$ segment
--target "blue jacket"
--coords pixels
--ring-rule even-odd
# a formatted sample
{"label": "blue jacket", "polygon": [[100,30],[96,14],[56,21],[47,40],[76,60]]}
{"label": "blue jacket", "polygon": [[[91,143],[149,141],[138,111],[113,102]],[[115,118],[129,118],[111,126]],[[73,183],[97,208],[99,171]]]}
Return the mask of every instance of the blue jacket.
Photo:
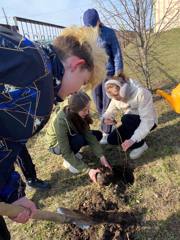
{"label": "blue jacket", "polygon": [[60,80],[63,75],[63,66],[59,60],[52,46],[50,46],[45,49],[37,43],[32,42],[19,34],[2,27],[0,27],[0,199],[6,202],[12,202],[21,197],[24,196],[24,185],[18,173],[14,171],[14,163],[23,146],[31,136],[41,129],[49,119],[54,101],[54,91],[57,92],[60,87]]}
{"label": "blue jacket", "polygon": [[103,25],[100,25],[100,32],[98,40],[99,44],[103,47],[104,47],[108,56],[108,62],[106,67],[108,76],[112,76],[116,73],[121,70],[123,70],[123,62],[121,50],[120,46],[115,33],[114,30]]}

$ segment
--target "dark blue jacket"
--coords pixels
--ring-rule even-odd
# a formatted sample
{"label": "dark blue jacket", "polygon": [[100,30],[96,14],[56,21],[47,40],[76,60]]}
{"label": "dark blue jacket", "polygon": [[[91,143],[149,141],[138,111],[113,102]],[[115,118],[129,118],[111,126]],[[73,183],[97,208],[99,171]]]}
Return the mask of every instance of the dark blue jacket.
{"label": "dark blue jacket", "polygon": [[108,76],[112,76],[116,73],[121,70],[123,70],[123,62],[121,50],[120,46],[115,33],[114,30],[103,25],[100,25],[100,32],[98,40],[99,44],[103,47],[104,47],[108,56],[108,62],[106,67]]}
{"label": "dark blue jacket", "polygon": [[58,91],[60,84],[58,80],[62,78],[63,74],[63,67],[56,55],[52,45],[45,49],[37,43],[34,43],[20,35],[0,26],[0,199],[6,202],[12,202],[20,197],[24,196],[24,185],[18,173],[14,171],[14,163],[22,147],[30,137],[42,128],[48,120],[51,113],[54,100],[54,91]]}

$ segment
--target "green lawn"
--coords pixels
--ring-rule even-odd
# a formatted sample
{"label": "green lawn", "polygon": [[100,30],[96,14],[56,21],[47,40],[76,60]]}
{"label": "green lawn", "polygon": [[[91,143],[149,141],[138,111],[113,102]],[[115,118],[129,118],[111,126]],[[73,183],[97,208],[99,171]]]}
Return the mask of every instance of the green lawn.
{"label": "green lawn", "polygon": [[[129,197],[127,202],[122,201],[119,196],[113,193],[113,186],[101,187],[91,184],[87,176],[82,174],[78,175],[73,175],[62,167],[62,159],[51,154],[47,150],[44,129],[27,144],[37,168],[38,177],[48,180],[52,185],[52,189],[46,192],[27,189],[27,196],[33,199],[39,208],[54,211],[60,206],[71,208],[77,208],[79,203],[87,197],[91,197],[92,192],[97,192],[101,191],[106,199],[110,199],[117,202],[120,210],[136,210],[141,216],[141,226],[137,229],[136,240],[178,240],[180,235],[179,206],[179,193],[180,179],[179,175],[180,165],[180,128],[180,119],[178,114],[174,113],[168,104],[161,97],[154,96],[155,100],[155,105],[159,118],[159,125],[147,138],[149,149],[139,160],[133,161],[128,159],[129,164],[134,167],[135,181],[133,185],[129,187],[126,194]],[[156,46],[157,58],[153,64],[154,69],[153,80],[153,88],[159,88],[161,87],[169,89],[180,81],[180,46],[179,42],[180,36],[180,29],[176,29],[162,34],[158,40]],[[43,222],[31,221],[24,225],[14,223],[8,220],[8,225],[11,230],[13,240],[42,240],[51,239],[70,240],[67,230],[67,226],[58,225],[50,222]],[[124,153],[117,148],[113,148],[105,145],[104,149],[107,157],[113,164],[123,162],[125,158]],[[100,231],[104,230],[102,225],[95,230]],[[96,120],[94,125],[98,129],[98,120]],[[127,73],[130,73],[127,67]]]}

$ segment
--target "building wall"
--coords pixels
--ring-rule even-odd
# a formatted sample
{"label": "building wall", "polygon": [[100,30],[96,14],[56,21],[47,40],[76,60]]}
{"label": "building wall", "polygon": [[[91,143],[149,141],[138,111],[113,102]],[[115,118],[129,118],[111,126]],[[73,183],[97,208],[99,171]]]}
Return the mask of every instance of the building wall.
{"label": "building wall", "polygon": [[[158,31],[158,29],[164,30],[168,30],[173,28],[180,27],[180,0],[154,0],[156,1],[155,6],[155,14],[154,12],[155,18],[155,31]],[[176,18],[175,16],[176,14]]]}

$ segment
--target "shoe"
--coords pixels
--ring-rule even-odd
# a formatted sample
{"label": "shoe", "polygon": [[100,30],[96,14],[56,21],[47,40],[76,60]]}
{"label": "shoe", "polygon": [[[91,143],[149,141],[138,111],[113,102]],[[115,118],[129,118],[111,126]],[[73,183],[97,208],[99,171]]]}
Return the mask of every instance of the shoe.
{"label": "shoe", "polygon": [[140,157],[148,148],[148,145],[145,143],[140,147],[132,150],[129,155],[130,157],[130,159],[136,159]]}
{"label": "shoe", "polygon": [[63,163],[63,167],[66,169],[68,169],[70,165],[68,161],[64,160]]}
{"label": "shoe", "polygon": [[75,154],[76,157],[80,160],[84,159],[83,158],[83,155],[82,154],[78,152],[78,153]]}
{"label": "shoe", "polygon": [[50,189],[50,184],[48,182],[41,180],[37,178],[33,179],[28,179],[27,181],[27,185],[33,188],[40,189]]}
{"label": "shoe", "polygon": [[64,160],[63,162],[63,166],[64,168],[69,170],[71,173],[75,174],[79,173],[79,170],[78,170],[71,165],[68,161]]}
{"label": "shoe", "polygon": [[55,145],[57,146],[49,147],[49,151],[54,154],[59,155],[61,154],[61,151],[59,145]]}
{"label": "shoe", "polygon": [[109,134],[103,133],[103,136],[101,140],[100,139],[100,144],[107,144],[108,142],[107,143],[107,139],[109,135]]}

